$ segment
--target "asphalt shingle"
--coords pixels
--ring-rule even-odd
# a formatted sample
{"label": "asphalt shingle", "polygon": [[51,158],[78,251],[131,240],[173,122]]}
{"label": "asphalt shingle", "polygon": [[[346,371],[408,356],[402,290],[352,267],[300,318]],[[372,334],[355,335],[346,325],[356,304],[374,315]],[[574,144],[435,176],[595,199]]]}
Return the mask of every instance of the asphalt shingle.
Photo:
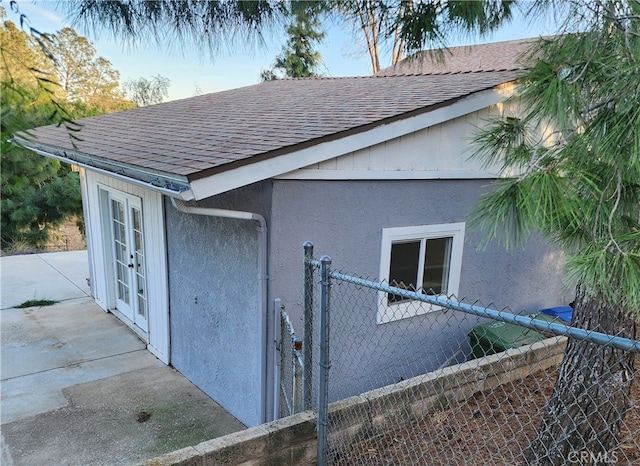
{"label": "asphalt shingle", "polygon": [[437,106],[515,79],[514,70],[451,75],[331,78],[267,81],[256,85],[79,120],[82,127],[75,149],[65,128],[50,126],[38,128],[33,131],[37,143],[58,149],[75,151],[112,162],[131,165],[195,179],[242,164],[291,151],[332,138],[360,131],[431,109]]}
{"label": "asphalt shingle", "polygon": [[429,51],[419,52],[395,65],[384,69],[378,72],[376,76],[425,75],[450,74],[462,73],[514,70],[525,70],[524,58],[536,39],[521,39],[483,44],[454,47],[444,50],[439,54]]}

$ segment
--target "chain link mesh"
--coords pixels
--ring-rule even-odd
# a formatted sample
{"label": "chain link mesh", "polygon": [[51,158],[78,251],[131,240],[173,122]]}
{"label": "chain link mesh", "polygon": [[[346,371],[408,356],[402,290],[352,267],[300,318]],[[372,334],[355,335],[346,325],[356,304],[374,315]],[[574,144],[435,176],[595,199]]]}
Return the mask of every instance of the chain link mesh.
{"label": "chain link mesh", "polygon": [[[455,310],[410,300],[398,300],[390,307],[387,302],[390,296],[381,291],[333,278],[331,282],[330,320],[330,361],[327,465],[386,465],[409,464],[450,465],[486,464],[532,464],[527,452],[536,438],[552,395],[567,342],[567,337],[558,337],[513,324],[490,320]],[[635,354],[627,353],[626,380],[607,387],[599,383],[586,387],[573,387],[576,393],[591,399],[581,401],[575,398],[572,405],[563,407],[577,424],[586,418],[611,421],[611,403],[599,402],[608,398],[602,392],[615,388],[627,413],[614,413],[618,420],[601,424],[614,425],[615,449],[596,449],[600,434],[593,430],[581,450],[564,452],[561,460],[543,464],[640,464],[640,388],[634,362]],[[314,315],[320,311],[317,297],[314,301]],[[604,374],[599,380],[614,380]]]}

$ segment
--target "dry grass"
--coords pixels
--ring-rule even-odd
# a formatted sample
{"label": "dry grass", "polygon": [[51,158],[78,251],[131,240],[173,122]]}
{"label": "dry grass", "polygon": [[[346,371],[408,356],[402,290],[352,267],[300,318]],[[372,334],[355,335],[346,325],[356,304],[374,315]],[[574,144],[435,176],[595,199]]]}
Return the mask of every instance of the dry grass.
{"label": "dry grass", "polygon": [[86,243],[85,238],[79,229],[76,223],[76,219],[74,218],[68,220],[59,227],[51,232],[49,241],[42,248],[35,248],[23,242],[17,241],[13,243],[11,247],[2,251],[3,256],[9,255],[30,254],[44,252],[52,252],[67,251],[82,250],[86,249]]}
{"label": "dry grass", "polygon": [[51,233],[50,240],[46,245],[44,249],[48,252],[59,251],[69,251],[86,249],[86,242],[83,234],[82,234],[77,226],[75,218],[68,220],[58,228]]}

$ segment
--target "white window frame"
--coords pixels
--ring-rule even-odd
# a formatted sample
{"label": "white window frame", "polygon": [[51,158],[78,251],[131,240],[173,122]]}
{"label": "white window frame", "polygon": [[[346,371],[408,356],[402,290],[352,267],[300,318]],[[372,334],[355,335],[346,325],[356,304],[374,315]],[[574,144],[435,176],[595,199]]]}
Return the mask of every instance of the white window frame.
{"label": "white window frame", "polygon": [[[405,227],[383,228],[382,234],[380,268],[379,279],[385,283],[389,283],[389,279],[391,260],[391,250],[393,244],[402,242],[434,239],[452,237],[447,291],[441,295],[458,295],[462,263],[465,229],[465,222],[445,224],[427,225]],[[388,303],[388,293],[380,291],[378,295],[379,301],[377,317],[377,323],[382,324],[431,312],[442,310],[442,307],[425,304],[418,306],[413,301],[404,301],[393,303]]]}

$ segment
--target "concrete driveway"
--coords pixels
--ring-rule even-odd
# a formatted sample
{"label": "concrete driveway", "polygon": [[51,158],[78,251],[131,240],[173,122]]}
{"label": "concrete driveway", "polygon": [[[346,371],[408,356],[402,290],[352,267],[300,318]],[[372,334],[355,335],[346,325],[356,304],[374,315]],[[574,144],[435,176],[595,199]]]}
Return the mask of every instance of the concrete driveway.
{"label": "concrete driveway", "polygon": [[[122,465],[135,464],[175,450],[244,429],[243,425],[171,367],[166,366],[145,349],[145,344],[114,316],[101,310],[90,297],[86,279],[88,272],[86,251],[0,257],[2,302],[1,319],[1,416],[2,465]],[[14,306],[32,299],[52,299],[60,302],[50,306],[19,309]]]}

